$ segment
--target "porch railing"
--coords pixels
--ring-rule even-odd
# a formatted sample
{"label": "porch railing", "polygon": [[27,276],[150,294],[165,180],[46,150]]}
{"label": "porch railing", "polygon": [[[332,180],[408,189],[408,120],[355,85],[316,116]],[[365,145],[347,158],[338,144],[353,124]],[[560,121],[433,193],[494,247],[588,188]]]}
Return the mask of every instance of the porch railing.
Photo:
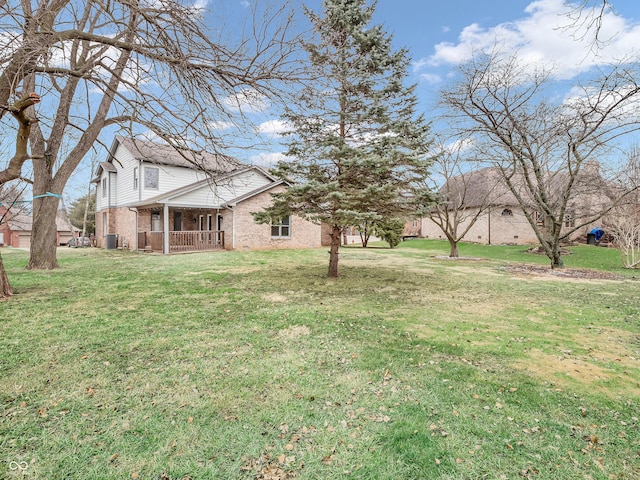
{"label": "porch railing", "polygon": [[[212,250],[224,248],[224,231],[169,231],[169,253]],[[141,251],[149,246],[155,252],[163,252],[163,232],[140,232],[138,235],[138,247]]]}
{"label": "porch railing", "polygon": [[170,253],[176,252],[197,251],[219,249],[224,248],[224,231],[171,231],[169,234],[169,239]]}

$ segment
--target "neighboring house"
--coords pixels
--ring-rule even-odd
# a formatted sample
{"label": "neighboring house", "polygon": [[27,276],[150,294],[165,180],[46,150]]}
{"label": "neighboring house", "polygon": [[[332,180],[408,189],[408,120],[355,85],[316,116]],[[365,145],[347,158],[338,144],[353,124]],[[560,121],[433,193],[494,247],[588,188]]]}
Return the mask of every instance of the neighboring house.
{"label": "neighboring house", "polygon": [[[458,231],[462,232],[466,227],[468,222],[480,208],[484,210],[461,241],[489,244],[538,244],[539,242],[519,203],[502,179],[501,173],[496,167],[489,167],[472,172],[469,180],[465,182],[464,209],[469,213],[459,225]],[[575,227],[580,220],[602,207],[603,203],[611,201],[602,188],[595,188],[596,184],[602,187],[605,183],[599,174],[597,162],[591,162],[584,167],[584,173],[580,180],[582,184],[575,187],[564,222],[565,229]],[[424,238],[447,239],[443,232],[429,216],[409,221],[405,227],[405,236],[415,236]],[[596,224],[589,224],[572,234],[571,241],[585,236]],[[532,211],[534,219],[542,226],[545,219],[538,212]],[[455,186],[448,191],[460,199],[463,195],[457,195]],[[561,183],[563,177],[558,175],[557,181]],[[455,201],[450,208],[456,208]],[[486,197],[491,198],[486,204]]]}
{"label": "neighboring house", "polygon": [[233,159],[219,155],[179,152],[169,146],[131,138],[117,137],[114,141],[107,160],[99,164],[94,181],[97,185],[96,208],[96,242],[99,247],[120,248],[168,253],[203,250],[228,249],[303,248],[320,246],[321,240],[320,226],[295,216],[284,218],[279,223],[270,225],[257,224],[251,215],[271,204],[271,193],[282,190],[287,186],[261,168],[243,164]]}
{"label": "neighboring house", "polygon": [[[30,249],[32,223],[32,217],[24,213],[12,214],[11,209],[7,212],[5,207],[0,207],[0,217],[2,221],[0,224],[0,246],[9,246],[17,248]],[[58,211],[56,218],[57,231],[56,240],[57,245],[65,245],[72,238],[78,235],[79,230],[71,225],[67,216],[63,211]]]}

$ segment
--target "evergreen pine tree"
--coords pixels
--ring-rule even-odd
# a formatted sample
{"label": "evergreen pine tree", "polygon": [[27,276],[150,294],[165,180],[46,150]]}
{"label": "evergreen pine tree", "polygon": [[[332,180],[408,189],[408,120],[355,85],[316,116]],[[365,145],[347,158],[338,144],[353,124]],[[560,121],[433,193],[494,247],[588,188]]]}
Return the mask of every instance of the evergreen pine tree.
{"label": "evergreen pine tree", "polygon": [[313,80],[301,93],[298,104],[290,106],[285,115],[291,130],[286,133],[288,161],[280,162],[274,173],[291,183],[286,192],[274,195],[273,206],[255,215],[258,222],[268,222],[292,213],[302,216],[312,221],[329,225],[331,241],[329,277],[338,277],[338,252],[343,228],[407,214],[411,208],[411,191],[417,180],[425,176],[430,162],[427,155],[430,146],[429,129],[423,116],[416,113],[415,85],[404,86],[410,61],[407,50],[393,50],[391,37],[379,25],[370,26],[376,3],[369,6],[365,0],[324,0],[322,16],[306,10],[316,34],[315,42],[304,43]]}

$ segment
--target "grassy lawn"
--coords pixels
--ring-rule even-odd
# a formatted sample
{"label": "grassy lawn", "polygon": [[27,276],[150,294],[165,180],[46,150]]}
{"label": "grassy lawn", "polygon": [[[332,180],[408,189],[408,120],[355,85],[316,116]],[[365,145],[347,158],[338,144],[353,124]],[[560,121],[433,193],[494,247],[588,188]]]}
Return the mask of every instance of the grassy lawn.
{"label": "grassy lawn", "polygon": [[90,249],[60,250],[60,269],[49,272],[26,271],[27,252],[5,249],[1,252],[16,294],[0,308],[0,478],[79,479],[471,479],[640,479],[640,286],[631,272],[622,271],[616,251],[593,247],[576,247],[566,261],[568,267],[601,269],[627,276],[620,280],[593,280],[513,273],[508,263],[547,263],[546,258],[522,253],[523,248],[461,245],[461,255],[476,259],[454,261],[438,258],[449,250],[444,242],[413,240],[396,249],[344,248],[341,254],[341,279],[327,280],[327,249],[298,251],[228,252],[159,256]]}

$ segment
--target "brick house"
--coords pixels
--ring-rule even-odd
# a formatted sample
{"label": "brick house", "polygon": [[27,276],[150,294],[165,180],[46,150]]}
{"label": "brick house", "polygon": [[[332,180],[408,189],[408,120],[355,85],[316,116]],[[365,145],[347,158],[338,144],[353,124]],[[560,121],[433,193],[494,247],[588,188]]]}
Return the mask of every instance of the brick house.
{"label": "brick house", "polygon": [[[21,211],[14,214],[11,209],[7,210],[6,207],[0,206],[0,246],[7,246],[26,249],[30,248],[32,224],[32,218],[27,212]],[[56,217],[56,223],[57,227],[56,240],[57,245],[65,245],[72,238],[78,236],[79,229],[71,225],[67,215],[63,211],[59,210]]]}
{"label": "brick house", "polygon": [[[467,222],[474,218],[476,213],[482,210],[477,219],[461,241],[488,244],[510,244],[519,245],[538,244],[539,242],[519,203],[502,179],[501,173],[497,167],[487,167],[467,174],[464,184],[465,192],[458,192],[461,188],[449,185],[447,190],[450,197],[458,199],[464,197],[464,202],[454,200],[450,208],[458,208],[458,202],[467,213],[459,226],[458,231],[464,231]],[[616,192],[608,192],[609,187],[604,179],[600,176],[598,162],[590,161],[585,166],[583,171],[578,178],[565,216],[563,228],[572,228],[585,218],[589,218],[592,214],[611,202]],[[405,226],[405,235],[433,239],[446,239],[442,229],[428,216],[409,221]],[[591,229],[600,224],[588,224],[572,234],[570,240],[577,240],[586,236]],[[534,219],[543,225],[544,217],[531,210]],[[558,174],[555,180],[559,183],[566,181],[564,176]],[[457,177],[449,181],[456,183]]]}
{"label": "brick house", "polygon": [[320,246],[321,240],[320,226],[294,216],[282,219],[279,223],[270,225],[256,224],[251,212],[258,212],[271,203],[271,193],[284,189],[286,185],[259,167],[243,164],[231,158],[206,153],[180,152],[166,145],[118,136],[112,144],[107,160],[100,164],[93,180],[97,185],[96,218],[96,241],[98,247],[152,251],[162,253],[223,249],[307,248]]}

